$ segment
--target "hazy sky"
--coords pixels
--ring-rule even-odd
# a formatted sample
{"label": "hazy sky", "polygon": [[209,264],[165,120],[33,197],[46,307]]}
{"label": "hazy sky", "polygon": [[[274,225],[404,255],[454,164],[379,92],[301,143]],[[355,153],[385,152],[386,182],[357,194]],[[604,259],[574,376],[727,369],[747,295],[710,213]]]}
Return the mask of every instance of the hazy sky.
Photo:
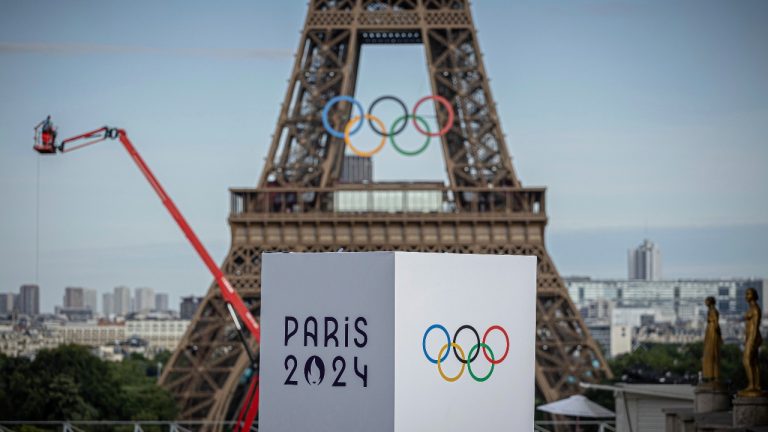
{"label": "hazy sky", "polygon": [[[65,285],[84,286],[106,291],[116,285],[149,286],[173,296],[205,293],[211,278],[123,150],[113,142],[61,157],[40,157],[31,150],[33,126],[50,112],[64,137],[107,124],[125,129],[217,260],[224,260],[229,243],[227,187],[255,186],[272,135],[306,11],[305,1],[233,1],[212,3],[185,1],[0,1],[0,291],[17,291],[19,284],[40,281],[44,311],[60,303]],[[667,277],[766,276],[768,264],[768,1],[653,0],[615,1],[569,0],[475,0],[473,11],[492,89],[516,169],[525,185],[548,187],[549,249],[562,274],[623,277],[627,250],[649,236],[662,247]],[[396,94],[411,104],[429,90],[421,46],[365,46],[362,53],[357,95],[366,105],[379,94]],[[438,145],[417,158],[400,158],[389,148],[374,158],[376,179],[444,179]],[[39,278],[36,274],[36,212],[39,197]]]}

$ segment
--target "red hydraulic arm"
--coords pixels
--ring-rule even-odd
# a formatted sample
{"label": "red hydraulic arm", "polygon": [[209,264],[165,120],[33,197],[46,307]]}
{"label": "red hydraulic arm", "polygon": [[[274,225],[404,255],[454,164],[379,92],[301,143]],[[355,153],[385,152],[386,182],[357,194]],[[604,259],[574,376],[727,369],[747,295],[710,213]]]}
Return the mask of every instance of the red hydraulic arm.
{"label": "red hydraulic arm", "polygon": [[120,129],[118,133],[120,141],[131,156],[162,201],[165,206],[179,226],[209,270],[218,284],[224,299],[235,311],[240,318],[244,321],[246,326],[256,341],[260,342],[260,327],[241,298],[233,288],[221,270],[211,257],[183,216],[145,163],[128,138],[124,130]]}
{"label": "red hydraulic arm", "polygon": [[[255,367],[255,359],[242,333],[239,317],[244,321],[246,327],[256,342],[260,344],[260,327],[242,299],[234,289],[221,270],[214,261],[186,220],[142,158],[129,139],[124,129],[104,127],[63,140],[57,148],[54,143],[48,148],[41,150],[37,145],[34,149],[41,153],[70,152],[109,139],[118,139],[141,171],[159,197],[163,204],[181,229],[212,275],[218,285],[245,349]],[[239,431],[249,431],[258,411],[258,375],[254,367],[252,381],[246,394],[246,398],[234,430]],[[67,144],[73,143],[81,140],[85,141],[66,149]]]}

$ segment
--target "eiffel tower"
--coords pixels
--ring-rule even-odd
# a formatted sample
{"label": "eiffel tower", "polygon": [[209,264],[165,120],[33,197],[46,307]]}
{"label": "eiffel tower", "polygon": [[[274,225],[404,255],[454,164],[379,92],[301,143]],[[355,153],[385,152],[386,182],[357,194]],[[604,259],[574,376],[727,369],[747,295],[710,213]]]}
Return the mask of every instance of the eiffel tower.
{"label": "eiffel tower", "polygon": [[[538,261],[536,389],[543,400],[552,401],[580,392],[579,382],[594,382],[611,374],[596,342],[591,337],[546,250],[544,232],[547,221],[544,188],[523,187],[512,166],[482,60],[468,0],[311,0],[289,85],[257,189],[231,189],[231,249],[221,268],[258,318],[260,310],[260,253],[272,251],[318,252],[395,250],[456,253],[537,255]],[[340,183],[346,143],[323,128],[322,111],[332,97],[355,94],[360,50],[363,44],[423,44],[433,93],[446,99],[455,113],[452,124],[440,139],[449,183]],[[160,381],[175,395],[183,420],[231,420],[243,402],[249,364],[215,283],[209,290]],[[349,103],[335,104],[329,117],[338,131],[355,108]],[[427,213],[417,204],[422,197],[438,197],[439,205]],[[449,122],[448,110],[436,102],[434,111],[441,126]],[[397,211],[383,211],[374,204],[382,199],[400,203]],[[363,207],[345,208],[344,201],[357,196]]]}

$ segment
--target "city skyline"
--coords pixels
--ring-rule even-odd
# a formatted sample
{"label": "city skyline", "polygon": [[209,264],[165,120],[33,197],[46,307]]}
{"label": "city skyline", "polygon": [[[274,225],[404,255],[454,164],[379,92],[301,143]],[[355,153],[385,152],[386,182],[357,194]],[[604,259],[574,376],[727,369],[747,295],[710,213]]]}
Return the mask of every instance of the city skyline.
{"label": "city skyline", "polygon": [[[31,152],[31,127],[50,112],[64,137],[105,124],[125,127],[218,262],[222,262],[229,246],[227,188],[255,184],[284,93],[283,83],[292,61],[306,6],[298,1],[277,6],[233,1],[212,15],[203,6],[171,2],[153,6],[154,14],[141,14],[142,3],[115,4],[81,1],[66,6],[51,1],[42,17],[36,4],[1,2],[0,27],[0,94],[7,95],[0,102],[0,199],[15,211],[4,213],[0,231],[0,285],[13,288],[28,282],[39,282],[44,308],[51,308],[55,292],[67,283],[104,289],[116,284],[163,287],[176,299],[187,294],[205,295],[211,278],[134,168],[115,147],[105,143],[88,153],[60,158],[39,158]],[[685,0],[671,5],[659,0],[646,2],[483,2],[473,7],[482,49],[495,54],[485,60],[515,168],[526,186],[547,185],[548,249],[562,274],[614,277],[624,274],[625,251],[643,237],[653,237],[665,252],[665,272],[668,277],[765,277],[768,264],[767,150],[763,143],[768,129],[768,55],[759,41],[768,39],[766,2],[746,1],[725,7],[722,2]],[[401,62],[387,62],[380,47],[364,47],[357,96],[368,103],[378,95],[393,93],[409,100],[429,90],[422,47],[402,46]],[[376,180],[444,178],[440,146],[432,146],[421,158],[403,159],[385,152],[373,160]],[[40,215],[39,272],[35,235],[38,210]],[[106,22],[100,17],[117,15],[131,18]]]}
{"label": "city skyline", "polygon": [[169,294],[163,291],[157,291],[149,287],[136,287],[132,289],[123,285],[118,285],[109,290],[105,291],[84,287],[65,285],[62,290],[60,300],[52,303],[54,307],[47,309],[44,305],[52,302],[43,302],[44,297],[33,298],[37,294],[27,294],[31,307],[21,302],[24,292],[39,290],[41,287],[35,284],[24,284],[15,290],[0,291],[0,313],[10,313],[15,309],[22,313],[28,310],[37,308],[38,312],[32,315],[55,313],[58,309],[75,310],[82,310],[89,309],[94,316],[107,316],[111,315],[124,316],[133,313],[145,313],[157,311],[178,311],[179,309],[170,307],[171,304],[179,306],[185,295],[180,296],[175,302],[171,302]]}
{"label": "city skyline", "polygon": [[[139,286],[133,288],[119,284],[105,290],[77,287],[72,287],[63,283],[62,293],[65,299],[60,305],[66,306],[66,291],[75,288],[93,292],[102,299],[98,307],[91,310],[96,314],[107,315],[104,311],[105,298],[109,297],[110,309],[117,315],[126,315],[133,312],[150,311],[142,305],[151,297],[153,303],[156,307],[159,301],[167,305],[181,305],[185,298],[199,297],[201,296],[193,292],[176,294],[163,291],[156,291],[153,287]],[[600,274],[589,274],[585,272],[570,273],[560,272],[565,279],[586,277],[598,280],[620,280],[629,281],[645,279],[640,277],[633,278],[632,257],[634,253],[650,248],[651,254],[655,256],[655,265],[661,268],[662,257],[657,243],[645,237],[639,245],[635,242],[632,246],[627,248],[624,255],[618,254],[616,261],[622,262],[623,268],[615,269],[610,275]],[[764,279],[763,275],[747,274],[738,275],[724,274],[708,277],[671,275],[655,273],[657,277],[644,280],[651,281],[704,280],[735,279],[739,280]],[[51,302],[43,303],[44,297],[40,299],[41,313],[52,312],[54,308],[48,309],[43,305]],[[140,304],[136,303],[137,291],[146,297]],[[12,291],[2,291],[0,296],[10,294],[19,295]],[[663,263],[667,261],[668,255],[664,255]],[[169,308],[169,310],[180,311],[180,309]],[[60,304],[51,303],[54,307]],[[119,300],[122,295],[123,300]]]}

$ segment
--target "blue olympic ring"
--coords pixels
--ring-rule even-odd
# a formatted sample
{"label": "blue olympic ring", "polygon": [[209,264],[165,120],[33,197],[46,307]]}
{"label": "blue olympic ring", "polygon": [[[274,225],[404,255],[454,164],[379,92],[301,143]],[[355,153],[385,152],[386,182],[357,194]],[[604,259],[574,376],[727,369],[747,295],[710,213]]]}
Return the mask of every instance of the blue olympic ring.
{"label": "blue olympic ring", "polygon": [[[323,110],[322,117],[322,123],[326,130],[333,136],[337,138],[344,139],[344,133],[335,130],[329,122],[328,115],[331,107],[336,103],[340,101],[346,101],[355,105],[360,112],[360,116],[361,120],[365,115],[365,112],[360,102],[350,96],[342,95],[334,97],[327,102]],[[360,130],[363,125],[363,121],[360,121],[356,127],[350,132],[350,135],[354,134]]]}
{"label": "blue olympic ring", "polygon": [[[428,328],[424,334],[422,344],[423,351],[425,356],[427,360],[434,364],[438,364],[438,360],[431,358],[427,351],[426,346],[426,341],[427,337],[431,330],[436,329],[441,329],[445,335],[447,342],[450,347],[451,339],[449,333],[445,327],[439,324],[433,324]],[[441,363],[446,360],[451,350],[446,350],[445,355],[440,360]]]}

